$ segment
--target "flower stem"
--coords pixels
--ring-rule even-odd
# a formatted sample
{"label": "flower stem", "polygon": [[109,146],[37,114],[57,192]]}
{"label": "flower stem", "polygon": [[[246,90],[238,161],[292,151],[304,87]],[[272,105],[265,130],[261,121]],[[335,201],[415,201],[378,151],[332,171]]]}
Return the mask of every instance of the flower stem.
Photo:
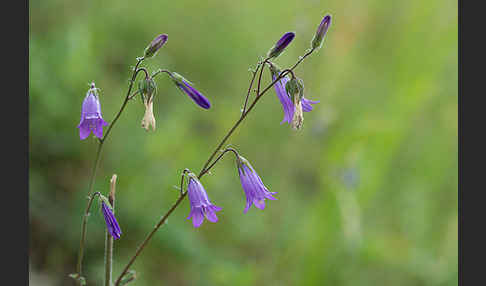
{"label": "flower stem", "polygon": [[251,89],[253,85],[254,80],[259,69],[261,65],[261,63],[258,63],[256,68],[254,72],[253,73],[252,79],[251,79],[250,83],[245,100],[244,105],[242,112],[242,115],[246,110],[246,109],[248,101],[251,91]]}
{"label": "flower stem", "polygon": [[[105,286],[112,286],[112,272],[113,242],[114,240],[107,229],[106,231],[105,240]],[[113,214],[115,211],[115,199],[116,181],[117,177],[114,173],[110,182],[110,192],[108,198],[112,208]]]}
{"label": "flower stem", "polygon": [[[88,192],[88,197],[92,193],[100,158],[103,145],[106,139],[114,125],[120,116],[126,105],[129,99],[129,96],[131,91],[137,74],[139,70],[138,69],[139,64],[143,61],[144,57],[137,59],[137,63],[134,69],[127,94],[123,103],[120,109],[111,123],[102,139],[99,139],[99,143],[94,165],[91,175],[89,183]],[[82,225],[80,244],[78,255],[77,270],[77,274],[82,277],[82,264],[84,253],[84,248],[86,240],[87,224],[87,219],[89,215],[89,210],[91,206],[94,194],[88,202],[85,212],[83,216]],[[81,285],[80,279],[77,284]]]}
{"label": "flower stem", "polygon": [[[89,215],[89,211],[95,196],[100,194],[98,191],[91,196],[89,198],[87,206],[85,213],[83,217],[82,227],[82,231],[80,245],[78,260],[77,269],[77,273],[81,276],[83,253],[86,235],[86,229],[87,219]],[[80,283],[79,279],[78,282]]]}
{"label": "flower stem", "polygon": [[[231,128],[227,133],[222,140],[215,149],[212,154],[206,162],[198,175],[198,179],[205,175],[210,168],[207,168],[210,163],[217,153],[232,134],[240,124],[243,121],[263,95],[282,78],[288,73],[292,71],[303,61],[303,59],[312,53],[313,49],[308,52],[291,68],[283,72],[260,93],[257,93],[256,97],[252,103],[249,107],[247,111],[244,111],[240,117]],[[135,253],[131,258],[115,282],[115,286],[118,286],[121,281],[123,277],[128,271],[130,267],[156,232],[164,223],[171,214],[179,205],[183,200],[187,194],[187,192],[182,192],[182,189],[179,196],[175,202],[170,208],[167,212],[159,221],[152,230],[146,237],[142,243],[138,247]],[[268,59],[267,58],[263,64],[264,65]],[[181,189],[182,187],[182,180],[181,182]],[[215,165],[213,164],[211,167]]]}

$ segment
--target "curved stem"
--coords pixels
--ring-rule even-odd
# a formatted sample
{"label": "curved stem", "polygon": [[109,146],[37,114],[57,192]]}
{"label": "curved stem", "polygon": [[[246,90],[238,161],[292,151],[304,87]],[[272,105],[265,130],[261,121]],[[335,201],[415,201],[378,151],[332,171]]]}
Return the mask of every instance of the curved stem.
{"label": "curved stem", "polygon": [[[105,286],[112,286],[112,267],[113,247],[114,239],[106,228],[105,241]],[[115,201],[116,181],[118,175],[114,174],[110,182],[110,191],[108,197],[109,202],[111,206],[113,213],[115,212]]]}
{"label": "curved stem", "polygon": [[152,74],[152,79],[160,73],[164,72],[168,74],[169,76],[171,75],[170,71],[166,70],[159,69],[159,70]]}
{"label": "curved stem", "polygon": [[[202,168],[198,175],[198,179],[205,175],[210,168],[207,168],[210,163],[220,149],[240,124],[252,110],[256,104],[271,87],[288,73],[294,70],[304,58],[310,54],[314,50],[310,50],[307,54],[298,61],[293,67],[286,71],[282,73],[260,93],[258,93],[255,99],[249,107],[247,111],[245,111],[226,134],[205,163]],[[115,282],[115,286],[118,286],[122,279],[136,259],[156,232],[164,223],[171,214],[179,205],[183,200],[187,194],[187,192],[181,192],[179,196],[175,202],[147,236],[137,249],[135,253],[131,258]],[[211,167],[215,165],[212,163]],[[267,58],[265,62],[268,60]],[[219,160],[218,158],[216,162]]]}
{"label": "curved stem", "polygon": [[267,58],[263,61],[262,66],[262,67],[260,71],[258,82],[257,92],[257,96],[259,96],[260,92],[261,80],[263,72],[263,71],[265,68],[266,64],[269,59],[270,58]]}
{"label": "curved stem", "polygon": [[[141,58],[137,58],[137,63],[134,69],[128,90],[123,103],[120,109],[111,123],[108,128],[104,136],[98,141],[99,143],[94,165],[90,179],[89,183],[88,192],[88,197],[92,193],[100,158],[103,145],[106,139],[114,125],[117,121],[124,109],[126,105],[129,100],[129,96],[133,86],[136,76],[138,72],[138,67],[144,59],[142,56]],[[83,215],[82,226],[80,244],[78,255],[77,269],[77,273],[81,278],[82,274],[82,264],[84,253],[84,248],[86,239],[87,225],[87,218],[89,214],[89,209],[93,200],[90,200],[87,205],[84,217]],[[82,283],[78,279],[78,284]]]}
{"label": "curved stem", "polygon": [[[84,250],[84,246],[86,238],[86,233],[87,227],[86,229],[87,222],[87,218],[88,218],[90,214],[89,213],[92,203],[96,195],[100,195],[100,192],[96,192],[89,198],[86,209],[84,213],[82,224],[82,230],[78,260],[77,268],[77,272],[81,277],[82,263]],[[96,168],[98,160],[96,160],[96,161],[94,169]],[[99,147],[98,152],[99,153],[100,152],[100,148]],[[98,156],[97,155],[97,159],[100,157]]]}
{"label": "curved stem", "polygon": [[211,168],[223,157],[226,153],[232,151],[235,155],[237,159],[239,155],[238,153],[235,149],[231,148],[227,148],[221,152],[223,153],[219,155],[210,166],[203,170],[201,176],[210,171]]}
{"label": "curved stem", "polygon": [[129,88],[125,97],[125,99],[120,109],[111,123],[108,127],[108,128],[105,134],[101,140],[101,143],[103,143],[109,134],[115,123],[116,123],[124,109],[129,99],[129,96],[131,91],[137,75],[140,70],[141,69],[138,69],[139,64],[144,60],[143,56],[142,58],[138,58],[137,63],[134,69],[134,72],[130,81],[130,83]]}
{"label": "curved stem", "polygon": [[251,91],[251,89],[253,85],[254,80],[259,69],[261,65],[259,62],[256,69],[253,73],[253,75],[249,86],[245,100],[244,105],[242,112],[242,115],[246,110],[246,109],[248,101]]}

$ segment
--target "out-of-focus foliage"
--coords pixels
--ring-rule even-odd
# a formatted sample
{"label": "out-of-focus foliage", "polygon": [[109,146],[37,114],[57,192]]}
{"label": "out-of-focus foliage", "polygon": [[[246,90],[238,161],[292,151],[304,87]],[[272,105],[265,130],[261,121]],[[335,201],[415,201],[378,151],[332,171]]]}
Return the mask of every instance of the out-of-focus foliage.
{"label": "out-of-focus foliage", "polygon": [[[457,1],[387,1],[383,0],[349,1],[187,1],[75,1],[45,0],[30,2],[29,83],[30,166],[29,179],[31,285],[71,285],[68,274],[75,271],[82,214],[85,207],[89,176],[97,145],[92,136],[80,142],[77,128],[83,99],[92,80],[99,89],[104,119],[110,122],[121,105],[127,89],[131,69],[150,41],[161,32],[170,37],[157,56],[147,61],[149,69],[165,68],[176,71],[193,82],[212,103],[212,109],[202,110],[164,76],[157,78],[158,92],[153,105],[158,129],[149,133],[140,127],[145,107],[138,101],[131,102],[107,139],[94,189],[107,194],[112,173],[118,174],[116,212],[123,234],[115,243],[114,272],[115,278],[143,239],[176,198],[180,174],[186,166],[197,173],[219,140],[237,119],[250,78],[249,70],[286,31],[296,31],[296,38],[276,61],[283,68],[291,65],[305,52],[323,16],[328,12],[334,17],[321,50],[296,69],[297,76],[304,80],[307,98],[321,101],[306,115],[302,131],[294,132],[287,124],[279,125],[284,115],[274,91],[267,93],[230,140],[253,165],[269,189],[277,192],[278,201],[269,201],[264,212],[253,207],[244,215],[245,199],[232,156],[228,156],[202,181],[213,203],[223,207],[217,224],[206,222],[197,230],[187,218],[189,207],[187,200],[176,210],[133,266],[139,275],[134,285],[457,285],[457,137],[457,60]],[[84,268],[89,285],[101,285],[103,274],[103,252],[105,227],[99,205],[95,205],[90,218]],[[270,73],[265,71],[264,84],[269,83]]]}

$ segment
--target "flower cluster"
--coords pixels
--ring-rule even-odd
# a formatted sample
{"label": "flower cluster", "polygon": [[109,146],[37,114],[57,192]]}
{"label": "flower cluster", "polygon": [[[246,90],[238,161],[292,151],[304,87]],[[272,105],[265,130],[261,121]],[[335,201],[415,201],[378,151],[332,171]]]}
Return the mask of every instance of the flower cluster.
{"label": "flower cluster", "polygon": [[[320,48],[331,23],[331,15],[326,15],[322,20],[311,42],[311,48],[304,57],[300,58],[298,63],[292,68],[282,71],[271,60],[275,59],[285,50],[295,37],[295,32],[288,32],[283,35],[268,52],[267,57],[262,63],[262,71],[268,64],[271,74],[273,87],[285,113],[281,124],[287,122],[295,129],[301,129],[303,122],[303,113],[313,111],[313,105],[320,102],[308,99],[304,95],[304,85],[302,79],[296,77],[293,70],[300,61],[315,50]],[[154,98],[157,92],[157,87],[154,80],[155,76],[161,73],[166,73],[178,89],[187,95],[201,108],[207,109],[211,108],[211,103],[203,94],[193,87],[191,82],[176,72],[160,69],[151,76],[145,67],[139,67],[134,71],[133,80],[140,71],[145,72],[145,78],[139,82],[138,92],[146,109],[142,121],[142,127],[149,131],[149,125],[155,131],[155,117],[153,111]],[[235,150],[231,150],[236,154],[237,169],[242,188],[246,197],[245,214],[252,205],[263,210],[265,206],[265,200],[277,200],[274,196],[276,192],[269,191],[251,164]],[[187,219],[192,219],[194,227],[200,227],[205,218],[211,222],[217,222],[219,217],[215,214],[223,209],[211,203],[205,189],[197,176],[190,172],[183,174],[189,178],[186,192],[189,198],[190,206],[190,212]],[[80,139],[83,140],[89,136],[91,132],[98,138],[103,139],[103,126],[109,125],[103,119],[97,90],[93,82],[82,104],[81,120],[78,126]],[[116,239],[120,238],[121,230],[109,205],[104,200],[101,206],[109,233]],[[138,58],[140,63],[143,59],[153,57],[166,42],[169,37],[165,34],[160,34],[147,46],[144,52],[144,57]],[[133,98],[135,94],[127,97],[126,101]],[[206,168],[202,174],[210,170]],[[229,134],[221,144],[225,141]]]}
{"label": "flower cluster", "polygon": [[[265,208],[265,199],[276,200],[272,195],[276,194],[276,192],[270,192],[263,183],[261,179],[252,166],[245,158],[239,155],[235,152],[238,172],[241,184],[246,197],[246,206],[243,213],[247,213],[252,204],[262,210]],[[205,189],[197,177],[192,172],[187,175],[189,178],[189,182],[187,188],[187,194],[189,198],[190,206],[190,212],[187,218],[188,219],[192,218],[194,227],[199,227],[205,218],[211,222],[217,222],[218,220],[215,212],[222,210],[221,207],[213,205],[209,199]]]}

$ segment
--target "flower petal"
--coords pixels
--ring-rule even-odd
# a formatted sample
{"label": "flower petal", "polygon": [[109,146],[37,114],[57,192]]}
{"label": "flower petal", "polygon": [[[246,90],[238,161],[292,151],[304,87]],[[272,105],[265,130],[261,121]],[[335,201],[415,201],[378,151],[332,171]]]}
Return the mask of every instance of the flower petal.
{"label": "flower petal", "polygon": [[215,213],[211,208],[207,207],[206,209],[205,207],[205,215],[208,220],[209,221],[214,223],[218,221],[218,219]]}
{"label": "flower petal", "polygon": [[262,200],[254,200],[253,202],[255,206],[256,207],[262,210],[264,210],[265,206],[265,202],[264,199],[260,199]]}
{"label": "flower petal", "polygon": [[85,139],[90,135],[91,131],[86,121],[82,121],[84,122],[78,126],[79,130],[80,141]]}
{"label": "flower petal", "polygon": [[195,228],[199,227],[202,223],[204,219],[204,214],[203,216],[202,209],[200,208],[196,208],[198,209],[194,209],[193,218],[193,225]]}
{"label": "flower petal", "polygon": [[315,101],[307,99],[304,97],[302,100],[302,107],[304,112],[309,112],[313,110],[313,106],[310,104],[315,104],[321,102],[319,101]]}

